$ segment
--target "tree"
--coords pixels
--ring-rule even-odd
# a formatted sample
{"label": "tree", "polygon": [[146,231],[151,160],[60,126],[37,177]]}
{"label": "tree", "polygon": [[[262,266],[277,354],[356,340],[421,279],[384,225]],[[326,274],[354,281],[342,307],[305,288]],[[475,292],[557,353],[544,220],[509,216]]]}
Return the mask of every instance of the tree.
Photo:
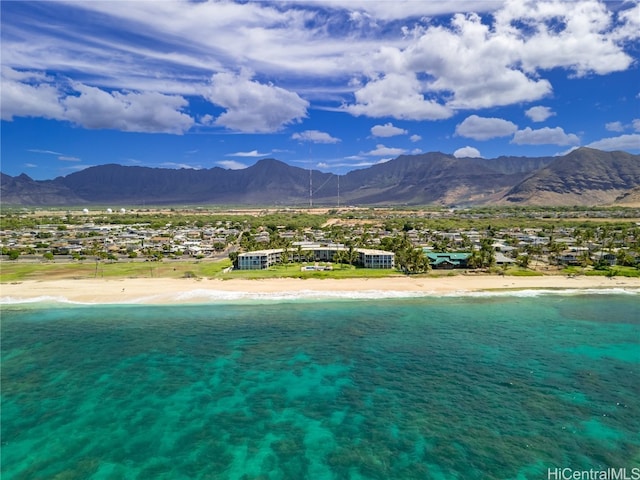
{"label": "tree", "polygon": [[482,257],[479,251],[473,251],[470,257],[468,258],[467,263],[468,266],[473,269],[480,268],[482,267]]}
{"label": "tree", "polygon": [[495,265],[495,250],[492,245],[493,241],[489,238],[483,238],[481,241],[480,254],[482,267],[490,267]]}
{"label": "tree", "polygon": [[340,264],[342,270],[343,266],[343,265],[346,260],[346,251],[344,250],[337,250],[333,257],[333,261]]}
{"label": "tree", "polygon": [[358,259],[359,255],[357,251],[356,252],[352,244],[351,243],[346,251],[346,259],[349,264],[349,265],[353,265],[354,262]]}
{"label": "tree", "polygon": [[526,255],[521,255],[517,257],[516,261],[518,266],[522,268],[528,268],[529,266],[530,259],[529,255],[525,254]]}
{"label": "tree", "polygon": [[49,252],[47,252],[43,254],[43,258],[46,260],[51,261],[53,261],[54,257],[53,253]]}
{"label": "tree", "polygon": [[418,248],[410,248],[406,253],[406,262],[405,266],[407,273],[413,274],[424,273],[428,272],[430,268],[428,257],[424,253],[422,249]]}

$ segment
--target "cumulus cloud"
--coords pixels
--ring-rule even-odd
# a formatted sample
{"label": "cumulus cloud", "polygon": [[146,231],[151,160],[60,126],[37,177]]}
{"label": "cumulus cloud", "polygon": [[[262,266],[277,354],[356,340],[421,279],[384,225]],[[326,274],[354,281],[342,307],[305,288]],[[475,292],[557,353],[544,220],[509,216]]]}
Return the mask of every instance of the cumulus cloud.
{"label": "cumulus cloud", "polygon": [[465,146],[454,151],[453,155],[457,158],[482,158],[479,150],[473,147]]}
{"label": "cumulus cloud", "polygon": [[301,98],[297,93],[269,84],[263,84],[253,80],[248,72],[244,71],[239,74],[225,73],[218,73],[213,75],[210,87],[206,93],[206,98],[213,103],[222,107],[227,110],[215,120],[215,124],[240,132],[255,133],[266,133],[279,131],[286,125],[297,122],[306,117],[309,102]]}
{"label": "cumulus cloud", "polygon": [[[2,119],[9,120],[20,115],[73,121],[88,128],[123,128],[129,131],[185,132],[193,123],[186,110],[185,97],[201,95],[225,111],[215,118],[205,115],[199,122],[243,132],[271,133],[307,117],[309,103],[300,93],[313,91],[314,97],[343,103],[341,110],[357,116],[414,120],[448,119],[459,109],[478,109],[538,101],[553,94],[550,71],[564,70],[575,76],[598,75],[627,70],[634,62],[632,45],[640,38],[640,4],[629,2],[615,3],[591,0],[562,1],[554,0],[461,0],[456,2],[297,0],[276,5],[272,2],[51,2],[48,7],[22,16],[3,8],[3,20],[12,30],[3,39],[3,63],[20,70],[39,70],[26,75],[15,70],[5,78],[3,70]],[[69,93],[41,72],[80,72],[99,90],[71,93],[82,100],[65,103]],[[256,80],[248,73],[232,74],[243,68],[255,70],[258,78],[278,78],[278,86]],[[476,11],[431,21],[428,17],[457,11]],[[549,113],[531,108],[528,115],[535,122]],[[165,96],[151,103],[144,92]],[[99,108],[95,115],[84,109],[94,102]],[[37,28],[55,17],[54,28]],[[146,115],[141,112],[153,103],[158,108]],[[107,122],[110,111],[125,114]],[[85,28],[77,28],[78,17],[85,22]],[[137,36],[126,35],[135,24]],[[478,15],[491,10],[492,15]]]}
{"label": "cumulus cloud", "polygon": [[[638,37],[638,33],[611,28],[613,16],[604,2],[585,0],[577,2],[541,1],[530,0],[525,2],[510,1],[496,16],[498,29],[507,33],[518,33],[521,39],[517,53],[525,71],[547,70],[560,67],[572,70],[578,77],[590,74],[604,74],[627,69],[633,61],[632,57],[625,53],[619,41],[623,37],[629,39]],[[523,27],[517,31],[513,26],[514,19],[522,23]],[[536,25],[536,29],[529,33],[525,30],[527,25]],[[623,27],[634,21],[625,17]]]}
{"label": "cumulus cloud", "polygon": [[412,135],[411,134],[410,141],[413,142],[417,142],[421,140],[423,138],[419,135],[416,134]]}
{"label": "cumulus cloud", "polygon": [[98,88],[75,83],[74,89],[81,94],[77,96],[68,96],[62,100],[65,110],[65,118],[88,129],[116,129],[121,131],[154,133],[159,132],[178,134],[185,132],[194,124],[194,120],[188,115],[180,111],[189,104],[182,96],[169,95],[153,92],[107,92]]}
{"label": "cumulus cloud", "polygon": [[339,143],[340,139],[333,137],[328,133],[316,130],[306,130],[306,131],[294,133],[291,137],[292,139],[297,140],[304,142],[320,143],[327,144],[332,144]]}
{"label": "cumulus cloud", "polygon": [[378,144],[375,149],[365,153],[362,155],[373,156],[397,156],[403,154],[407,150],[400,148],[387,147],[382,144]]}
{"label": "cumulus cloud", "polygon": [[604,138],[586,145],[587,147],[607,151],[623,150],[624,151],[631,150],[636,151],[640,150],[640,134],[626,134],[615,137]]}
{"label": "cumulus cloud", "polygon": [[[0,91],[1,119],[8,121],[12,121],[14,117],[40,117],[59,120],[64,119],[64,110],[60,103],[60,93],[57,86],[52,83],[50,79],[40,74],[31,74],[27,72],[20,72],[7,67],[2,67],[2,87]],[[34,84],[26,83],[34,80]]]}
{"label": "cumulus cloud", "polygon": [[2,78],[2,119],[10,121],[15,117],[28,116],[41,117],[71,122],[88,129],[116,129],[124,131],[153,133],[158,132],[180,134],[189,129],[194,122],[190,116],[182,112],[188,105],[187,100],[179,95],[167,95],[155,92],[110,92],[78,82],[72,82],[67,85],[59,85],[52,82],[48,77],[41,75],[30,75],[5,67]]}
{"label": "cumulus cloud", "polygon": [[640,119],[635,119],[632,121],[632,125],[635,131],[640,131]]}
{"label": "cumulus cloud", "polygon": [[486,140],[494,138],[508,136],[517,131],[517,125],[509,121],[503,119],[491,117],[492,118],[480,117],[476,115],[472,115],[456,126],[455,133],[460,136],[471,138],[478,140]]}
{"label": "cumulus cloud", "polygon": [[226,156],[245,157],[263,157],[268,155],[271,153],[261,153],[257,151],[259,150],[251,150],[253,151],[243,152],[238,152],[226,154]]}
{"label": "cumulus cloud", "polygon": [[518,49],[522,42],[522,38],[483,23],[479,15],[473,13],[468,15],[456,14],[448,25],[418,27],[414,34],[418,39],[404,51],[404,59],[408,68],[415,72],[423,72],[434,79],[427,84],[431,91],[450,95],[447,106],[455,108],[475,109],[537,100],[551,93],[552,87],[548,80],[530,75],[514,66],[519,54]]}
{"label": "cumulus cloud", "polygon": [[516,131],[511,142],[515,144],[540,145],[550,144],[557,145],[574,145],[579,144],[580,141],[576,134],[568,134],[560,127],[551,128],[547,127],[535,130],[533,130],[529,127],[524,128],[526,129]]}
{"label": "cumulus cloud", "polygon": [[409,132],[406,130],[395,126],[390,122],[383,125],[376,125],[371,128],[371,132],[373,136],[378,137],[390,137],[400,135],[405,135]]}
{"label": "cumulus cloud", "polygon": [[216,162],[219,165],[226,169],[234,170],[238,170],[247,168],[247,165],[244,164],[240,162],[233,160],[225,160]]}
{"label": "cumulus cloud", "polygon": [[534,106],[525,111],[525,115],[535,122],[542,122],[546,120],[550,117],[555,115],[555,112],[552,111],[550,107],[542,106]]}
{"label": "cumulus cloud", "polygon": [[355,91],[355,103],[342,106],[343,110],[356,116],[363,115],[376,118],[383,117],[392,117],[397,119],[416,120],[429,120],[446,119],[453,115],[452,110],[434,100],[425,98],[421,85],[413,73],[400,74],[390,73],[382,77],[371,81],[361,88]]}
{"label": "cumulus cloud", "polygon": [[605,124],[605,128],[609,131],[616,132],[620,132],[624,131],[624,126],[620,121],[617,121],[613,122],[609,122]]}

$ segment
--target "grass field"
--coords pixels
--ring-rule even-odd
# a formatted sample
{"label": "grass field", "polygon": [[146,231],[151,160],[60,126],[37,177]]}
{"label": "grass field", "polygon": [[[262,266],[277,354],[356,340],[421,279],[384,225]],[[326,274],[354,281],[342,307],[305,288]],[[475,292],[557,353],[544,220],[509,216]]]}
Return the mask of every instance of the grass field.
{"label": "grass field", "polygon": [[[301,264],[296,263],[274,266],[264,270],[236,270],[224,272],[231,264],[230,259],[217,262],[191,261],[169,262],[102,262],[96,263],[88,262],[66,263],[35,263],[4,262],[0,263],[0,283],[14,282],[28,280],[78,279],[89,278],[188,278],[247,279],[285,278],[380,278],[404,275],[396,270],[380,269],[365,269],[347,265],[334,265],[334,270],[324,271],[301,271]],[[640,270],[633,267],[616,267],[606,270],[599,270],[571,267],[555,272],[556,274],[567,275],[640,277]],[[545,274],[535,270],[512,267],[500,273],[509,276],[539,276]],[[419,276],[436,277],[461,275],[462,271],[436,270]]]}
{"label": "grass field", "polygon": [[220,276],[225,268],[232,264],[228,259],[220,262],[140,262],[114,263],[102,262],[97,264],[88,262],[68,263],[46,263],[36,264],[4,263],[0,266],[0,282],[9,282],[27,280],[44,280],[90,278],[149,278],[156,277],[169,278],[202,277],[211,278]]}

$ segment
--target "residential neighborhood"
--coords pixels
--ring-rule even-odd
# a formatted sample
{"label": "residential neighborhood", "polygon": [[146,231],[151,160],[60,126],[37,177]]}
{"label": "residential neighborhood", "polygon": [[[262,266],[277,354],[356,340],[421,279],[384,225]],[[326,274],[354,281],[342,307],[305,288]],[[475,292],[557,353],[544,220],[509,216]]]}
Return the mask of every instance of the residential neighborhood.
{"label": "residential neighborhood", "polygon": [[[591,221],[572,226],[559,215],[546,226],[527,227],[527,223],[537,223],[526,216],[515,217],[509,212],[502,212],[503,217],[495,224],[506,223],[505,227],[465,228],[470,221],[487,221],[488,217],[463,211],[454,214],[450,212],[405,213],[363,214],[355,209],[308,217],[293,225],[276,225],[272,216],[201,215],[195,220],[181,220],[180,214],[166,215],[166,224],[155,217],[150,221],[138,213],[135,221],[122,210],[116,213],[109,209],[99,214],[40,216],[35,223],[30,213],[2,215],[0,242],[1,262],[73,262],[96,261],[120,262],[197,260],[210,261],[230,259],[237,270],[264,269],[282,263],[323,263],[325,269],[333,263],[348,264],[361,268],[396,269],[410,273],[420,273],[430,270],[505,268],[513,266],[542,270],[573,266],[637,266],[640,258],[640,225],[621,217],[620,213],[611,214],[616,223]],[[285,211],[278,219],[287,219]],[[581,212],[588,219],[589,213]]]}

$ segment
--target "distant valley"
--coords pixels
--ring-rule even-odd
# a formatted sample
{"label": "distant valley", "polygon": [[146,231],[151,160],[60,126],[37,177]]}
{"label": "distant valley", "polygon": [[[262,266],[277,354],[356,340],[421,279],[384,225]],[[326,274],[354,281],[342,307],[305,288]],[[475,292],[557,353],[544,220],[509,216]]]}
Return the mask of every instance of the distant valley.
{"label": "distant valley", "polygon": [[622,152],[607,152],[586,148],[580,148],[564,156],[554,157],[501,157],[493,159],[459,158],[436,152],[417,155],[405,155],[381,164],[339,175],[291,166],[275,159],[264,159],[243,170],[226,170],[218,167],[203,170],[150,168],[110,164],[92,167],[54,180],[36,181],[24,174],[12,177],[1,173],[0,192],[3,205],[36,206],[110,205],[161,205],[206,204],[290,206],[385,205],[444,205],[448,206],[489,205],[604,205],[611,204],[632,205],[637,203],[640,186],[640,156]]}

